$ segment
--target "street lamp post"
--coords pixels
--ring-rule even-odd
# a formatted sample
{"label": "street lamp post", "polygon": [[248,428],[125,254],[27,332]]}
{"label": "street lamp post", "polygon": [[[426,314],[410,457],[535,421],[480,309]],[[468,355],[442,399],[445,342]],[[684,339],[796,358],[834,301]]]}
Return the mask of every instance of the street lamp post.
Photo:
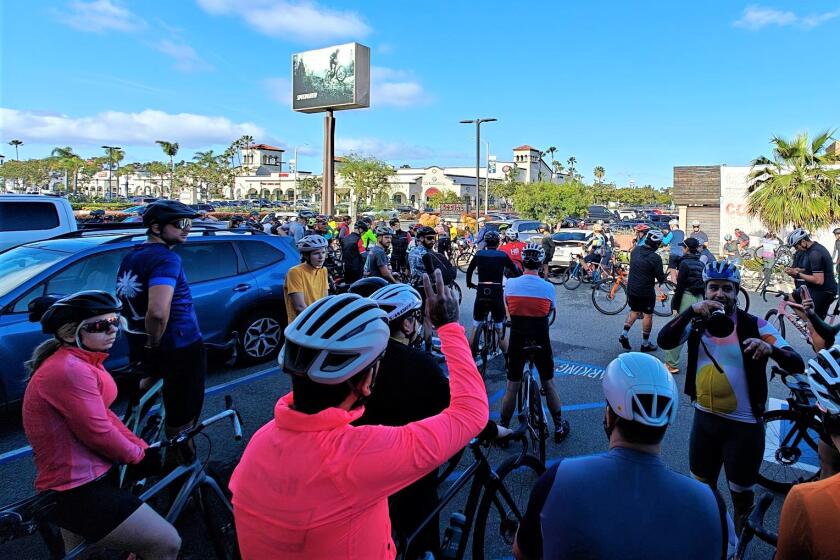
{"label": "street lamp post", "polygon": [[[5,180],[5,176],[3,176],[2,179],[2,184],[0,184],[0,193],[5,193],[6,191]],[[0,155],[0,166],[4,165],[5,156],[1,154]]]}
{"label": "street lamp post", "polygon": [[498,120],[495,118],[478,118],[480,119],[468,120],[463,120],[459,122],[462,124],[470,124],[474,123],[476,126],[476,159],[475,163],[476,187],[475,193],[476,207],[476,219],[479,219],[480,201],[480,132],[480,125],[485,122],[494,122]]}
{"label": "street lamp post", "polygon": [[292,211],[296,211],[297,204],[298,182],[298,148],[308,146],[308,144],[302,144],[304,145],[294,147],[294,176],[293,199],[293,206]]}
{"label": "street lamp post", "polygon": [[109,164],[109,175],[107,196],[107,200],[111,202],[112,196],[112,188],[113,160],[113,154],[114,150],[118,150],[122,148],[118,146],[111,146],[103,145],[102,148],[108,150]]}

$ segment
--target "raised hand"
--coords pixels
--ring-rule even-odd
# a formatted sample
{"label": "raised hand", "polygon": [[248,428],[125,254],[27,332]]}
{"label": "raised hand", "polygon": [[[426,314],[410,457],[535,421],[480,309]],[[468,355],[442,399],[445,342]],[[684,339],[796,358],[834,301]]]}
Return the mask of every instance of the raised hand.
{"label": "raised hand", "polygon": [[437,328],[449,323],[458,321],[459,315],[459,306],[457,300],[452,296],[451,292],[444,284],[440,269],[435,269],[434,274],[435,287],[433,288],[428,274],[423,274],[423,285],[426,296],[426,314],[429,318],[433,326]]}

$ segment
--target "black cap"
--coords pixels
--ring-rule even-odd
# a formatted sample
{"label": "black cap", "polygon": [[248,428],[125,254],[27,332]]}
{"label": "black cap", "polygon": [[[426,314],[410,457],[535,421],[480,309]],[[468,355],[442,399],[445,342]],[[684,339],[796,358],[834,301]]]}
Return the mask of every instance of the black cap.
{"label": "black cap", "polygon": [[700,241],[695,238],[689,237],[684,240],[683,243],[688,250],[697,250],[700,246]]}

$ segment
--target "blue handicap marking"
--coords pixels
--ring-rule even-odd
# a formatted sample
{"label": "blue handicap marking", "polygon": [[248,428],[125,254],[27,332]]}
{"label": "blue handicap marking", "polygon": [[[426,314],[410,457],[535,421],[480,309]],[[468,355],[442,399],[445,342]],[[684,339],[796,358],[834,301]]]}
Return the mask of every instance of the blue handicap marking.
{"label": "blue handicap marking", "polygon": [[601,380],[605,372],[605,368],[595,365],[574,361],[555,358],[555,375],[560,376],[570,376],[583,377],[595,380]]}
{"label": "blue handicap marking", "polygon": [[[775,454],[789,432],[794,428],[794,423],[787,421],[782,422],[772,422],[779,427],[778,433],[773,433],[769,430],[765,430],[765,443],[764,460],[772,463],[776,463]],[[801,454],[798,462],[789,466],[794,468],[812,473],[816,473],[820,467],[820,463],[817,451],[811,448],[806,441],[800,441],[799,448]],[[789,409],[788,403],[782,399],[771,398],[769,405],[768,410]],[[815,430],[809,429],[808,433],[814,442],[819,441],[819,435]]]}

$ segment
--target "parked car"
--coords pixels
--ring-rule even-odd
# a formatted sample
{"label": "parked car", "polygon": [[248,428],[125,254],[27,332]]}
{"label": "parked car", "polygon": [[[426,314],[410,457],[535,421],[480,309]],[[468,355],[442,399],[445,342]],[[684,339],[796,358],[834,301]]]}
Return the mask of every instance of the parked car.
{"label": "parked car", "polygon": [[589,207],[587,215],[585,219],[585,223],[594,223],[600,220],[605,222],[609,222],[616,219],[616,214],[605,206],[601,205],[593,205]]}
{"label": "parked car", "polygon": [[[5,194],[0,197],[0,251],[29,242],[46,239],[69,232],[77,230],[77,223],[70,203],[66,198],[40,195],[29,195]],[[5,275],[5,270],[0,268]]]}
{"label": "parked car", "polygon": [[558,266],[563,268],[568,267],[573,260],[572,254],[583,254],[584,249],[592,234],[592,230],[576,229],[568,228],[551,235],[555,245],[555,251],[550,264],[553,266]]}
{"label": "parked car", "polygon": [[[288,237],[271,236],[258,232],[239,234],[196,227],[185,243],[172,249],[180,254],[190,286],[201,330],[207,343],[221,344],[229,340],[231,331],[239,332],[239,357],[244,364],[257,363],[274,358],[279,350],[286,321],[283,289],[287,270],[300,262],[299,253]],[[25,244],[0,253],[0,359],[0,404],[20,400],[25,388],[26,375],[23,364],[37,345],[45,339],[38,324],[28,322],[28,303],[37,297],[48,294],[67,295],[81,290],[98,289],[115,292],[117,272],[123,257],[137,245],[145,241],[145,236],[136,229],[131,233],[108,231],[77,231],[57,238]],[[106,363],[109,369],[122,367],[128,364],[126,341],[120,338]]]}

